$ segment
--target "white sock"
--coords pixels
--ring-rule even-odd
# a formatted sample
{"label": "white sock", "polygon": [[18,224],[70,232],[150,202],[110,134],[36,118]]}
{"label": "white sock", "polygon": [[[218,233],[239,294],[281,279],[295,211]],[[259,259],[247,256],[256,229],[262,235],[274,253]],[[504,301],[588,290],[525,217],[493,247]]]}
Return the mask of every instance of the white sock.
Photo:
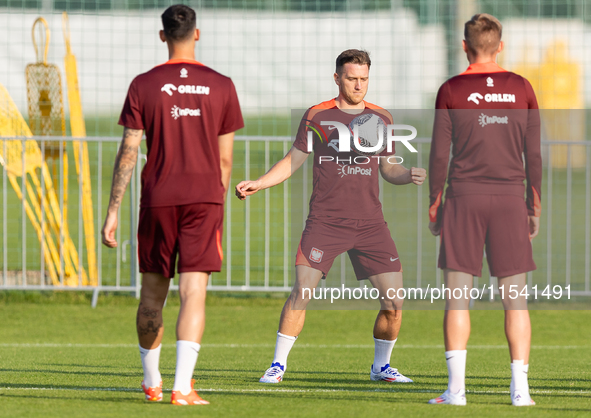
{"label": "white sock", "polygon": [[161,349],[161,344],[153,350],[142,348],[144,347],[139,346],[140,356],[141,354],[141,360],[144,372],[144,383],[146,387],[159,387],[161,380],[161,375],[159,371],[159,361]]}
{"label": "white sock", "polygon": [[529,365],[524,365],[524,360],[514,360],[511,364],[512,378],[511,386],[512,386],[514,390],[519,390],[529,394],[528,373]]}
{"label": "white sock", "polygon": [[375,348],[374,352],[373,373],[380,373],[381,369],[390,363],[391,354],[397,339],[393,340],[386,340],[378,339],[374,337]]}
{"label": "white sock", "polygon": [[446,351],[445,354],[448,371],[449,380],[448,385],[448,390],[455,394],[463,390],[465,391],[465,376],[466,360],[467,350],[453,350],[451,351]]}
{"label": "white sock", "polygon": [[200,348],[200,344],[190,341],[182,340],[178,340],[176,344],[177,352],[177,357],[175,377],[173,391],[179,391],[184,395],[188,395],[192,389],[191,382],[198,355]]}
{"label": "white sock", "polygon": [[277,337],[275,351],[274,355],[273,364],[278,363],[282,366],[284,371],[286,367],[287,358],[297,338],[298,337],[284,335],[277,331]]}

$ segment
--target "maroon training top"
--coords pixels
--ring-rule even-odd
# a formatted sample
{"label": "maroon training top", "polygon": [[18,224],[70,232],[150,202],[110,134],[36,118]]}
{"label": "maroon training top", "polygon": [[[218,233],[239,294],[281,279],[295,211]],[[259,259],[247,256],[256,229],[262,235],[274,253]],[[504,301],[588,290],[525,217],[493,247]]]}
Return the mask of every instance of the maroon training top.
{"label": "maroon training top", "polygon": [[[334,99],[309,108],[304,116],[298,130],[293,146],[299,150],[309,154],[307,143],[307,133],[310,129],[314,132],[313,137],[314,162],[313,167],[313,189],[310,201],[309,217],[327,216],[351,219],[384,219],[379,198],[379,167],[378,156],[370,157],[363,156],[353,152],[339,152],[339,137],[338,130],[329,126],[321,126],[320,121],[335,121],[348,125],[353,119],[361,114],[373,113],[382,118],[385,124],[392,124],[392,117],[388,112],[375,105],[365,102],[365,109],[360,113],[350,113],[338,109]],[[397,160],[392,156],[395,151],[393,142],[390,154],[386,148],[379,156],[392,158],[392,163]]]}
{"label": "maroon training top", "polygon": [[135,78],[130,86],[120,119],[119,124],[128,128],[145,130],[148,151],[146,164],[142,172],[141,207],[175,206],[197,203],[224,203],[224,192],[221,176],[218,136],[236,131],[244,126],[236,91],[231,79],[195,61],[181,60],[171,60]]}
{"label": "maroon training top", "polygon": [[453,147],[446,197],[468,194],[507,194],[524,196],[523,180],[527,181],[526,187],[528,215],[540,217],[541,207],[540,203],[542,172],[540,144],[540,121],[537,101],[531,85],[525,78],[503,69],[494,63],[471,64],[465,72],[448,80],[440,87],[436,101],[436,113],[429,162],[430,220],[435,222],[440,214],[442,194],[448,170],[450,143]]}

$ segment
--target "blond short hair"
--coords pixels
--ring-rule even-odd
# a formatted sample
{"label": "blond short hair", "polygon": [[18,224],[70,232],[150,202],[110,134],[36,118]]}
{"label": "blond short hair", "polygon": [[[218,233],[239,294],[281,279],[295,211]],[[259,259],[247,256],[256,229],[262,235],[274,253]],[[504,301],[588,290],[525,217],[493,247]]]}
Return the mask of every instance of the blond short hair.
{"label": "blond short hair", "polygon": [[464,36],[467,47],[472,54],[479,55],[492,55],[498,48],[501,40],[502,32],[502,25],[498,19],[489,14],[482,13],[474,15],[470,20],[465,23]]}

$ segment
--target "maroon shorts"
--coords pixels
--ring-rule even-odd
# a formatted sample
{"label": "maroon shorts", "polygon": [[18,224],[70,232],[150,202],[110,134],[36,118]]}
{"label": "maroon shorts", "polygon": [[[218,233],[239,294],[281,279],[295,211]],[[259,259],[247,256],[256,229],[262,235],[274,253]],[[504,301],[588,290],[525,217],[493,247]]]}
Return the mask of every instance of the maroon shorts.
{"label": "maroon shorts", "polygon": [[325,278],[328,273],[336,257],[342,253],[347,252],[352,263],[357,279],[362,280],[377,274],[402,271],[401,262],[386,222],[382,220],[361,220],[323,217],[321,218],[309,218],[304,229],[296,257],[296,265],[304,265],[322,271]]}
{"label": "maroon shorts", "polygon": [[174,277],[177,253],[179,255],[178,272],[220,272],[223,256],[221,242],[223,223],[223,204],[198,203],[180,206],[158,207],[141,207],[138,230],[138,239],[140,272],[145,273],[149,272],[158,273],[170,278]]}
{"label": "maroon shorts", "polygon": [[529,233],[527,209],[523,197],[511,195],[463,195],[446,199],[443,210],[441,237],[441,249],[439,259],[439,268],[446,268],[471,274],[475,276],[481,276],[483,260],[483,251],[486,244],[486,254],[491,276],[504,277],[535,270]]}

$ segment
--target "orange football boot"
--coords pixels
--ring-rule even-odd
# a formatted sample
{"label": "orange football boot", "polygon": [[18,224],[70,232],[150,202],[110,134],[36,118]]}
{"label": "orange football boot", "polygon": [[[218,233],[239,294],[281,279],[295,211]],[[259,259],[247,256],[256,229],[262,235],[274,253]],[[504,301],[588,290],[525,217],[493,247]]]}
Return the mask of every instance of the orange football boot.
{"label": "orange football boot", "polygon": [[159,385],[160,386],[154,387],[146,387],[144,383],[144,381],[142,381],[142,388],[145,394],[145,398],[147,401],[158,402],[162,401],[163,397],[162,388],[162,380]]}
{"label": "orange football boot", "polygon": [[[172,391],[171,404],[178,405],[205,405],[209,404],[209,402],[201,398],[198,394],[196,390],[192,389],[188,395],[184,395],[179,391]],[[193,388],[195,381],[193,378],[191,381],[191,387]]]}

